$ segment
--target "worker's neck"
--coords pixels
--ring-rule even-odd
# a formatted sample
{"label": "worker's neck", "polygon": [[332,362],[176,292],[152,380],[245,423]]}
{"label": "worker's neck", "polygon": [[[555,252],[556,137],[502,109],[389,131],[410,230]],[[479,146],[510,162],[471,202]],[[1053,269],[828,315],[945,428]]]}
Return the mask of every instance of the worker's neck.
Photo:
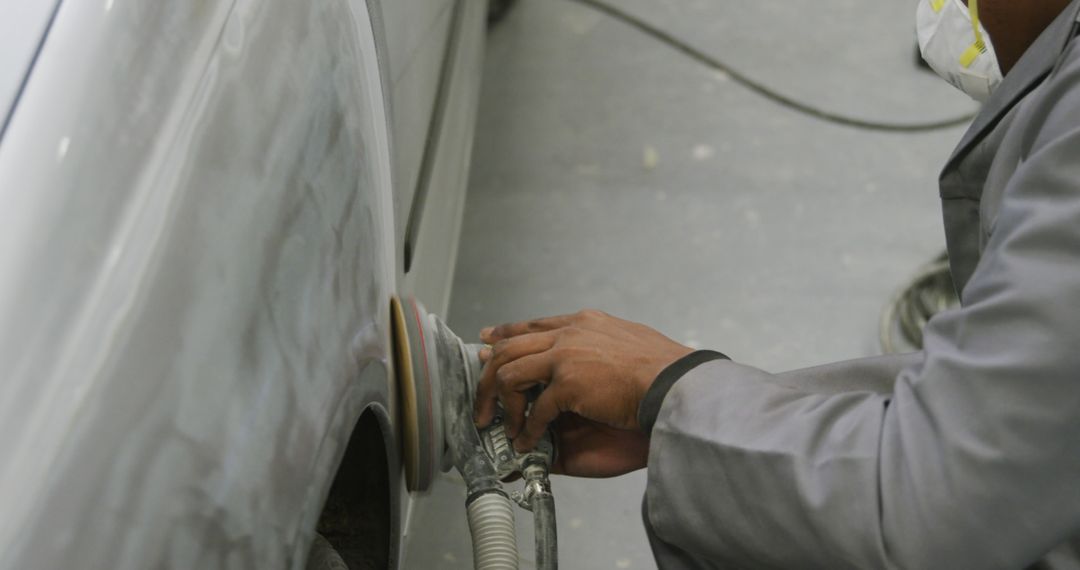
{"label": "worker's neck", "polygon": [[1007,74],[1024,53],[1053,21],[1070,4],[1072,0],[979,0],[980,17],[991,38],[1002,73]]}

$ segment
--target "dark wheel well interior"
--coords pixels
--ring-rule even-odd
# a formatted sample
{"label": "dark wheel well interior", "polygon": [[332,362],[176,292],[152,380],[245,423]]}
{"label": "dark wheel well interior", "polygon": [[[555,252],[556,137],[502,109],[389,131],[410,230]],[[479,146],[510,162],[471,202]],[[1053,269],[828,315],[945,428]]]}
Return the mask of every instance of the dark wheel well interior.
{"label": "dark wheel well interior", "polygon": [[395,550],[392,546],[396,536],[393,530],[391,494],[390,463],[383,432],[376,414],[370,408],[359,419],[350,439],[345,455],[336,474],[316,530],[326,538],[352,570],[384,569],[392,567]]}

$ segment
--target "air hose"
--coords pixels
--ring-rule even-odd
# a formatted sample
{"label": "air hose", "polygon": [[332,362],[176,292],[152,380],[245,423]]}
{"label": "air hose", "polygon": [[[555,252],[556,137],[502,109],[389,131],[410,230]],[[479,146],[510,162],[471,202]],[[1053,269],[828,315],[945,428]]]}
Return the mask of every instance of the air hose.
{"label": "air hose", "polygon": [[547,465],[537,463],[526,466],[524,476],[526,483],[525,490],[522,494],[520,503],[525,508],[533,512],[537,568],[557,568],[557,534],[556,530],[554,497],[547,479]]}
{"label": "air hose", "polygon": [[518,569],[518,559],[513,508],[510,498],[502,491],[489,491],[474,497],[467,503],[467,518],[473,541],[474,564],[476,569]]}

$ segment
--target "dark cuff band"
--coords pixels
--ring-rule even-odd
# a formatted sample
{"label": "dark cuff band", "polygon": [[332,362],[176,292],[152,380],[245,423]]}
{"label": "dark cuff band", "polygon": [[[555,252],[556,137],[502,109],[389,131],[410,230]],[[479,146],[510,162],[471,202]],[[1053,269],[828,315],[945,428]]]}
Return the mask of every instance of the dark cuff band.
{"label": "dark cuff band", "polygon": [[649,436],[658,417],[665,397],[678,380],[691,370],[704,363],[715,360],[730,360],[724,354],[710,350],[700,350],[691,353],[668,365],[656,378],[639,405],[637,416],[640,428]]}

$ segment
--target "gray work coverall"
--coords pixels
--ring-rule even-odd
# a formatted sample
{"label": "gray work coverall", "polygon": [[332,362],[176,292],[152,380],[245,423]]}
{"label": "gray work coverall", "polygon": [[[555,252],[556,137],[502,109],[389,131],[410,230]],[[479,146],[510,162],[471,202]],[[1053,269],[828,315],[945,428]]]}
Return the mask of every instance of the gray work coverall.
{"label": "gray work coverall", "polygon": [[1047,567],[1076,567],[1073,537],[1080,535],[1080,40],[1074,40],[1080,0],[1074,1],[1037,40],[1000,85],[961,142],[940,176],[940,190],[952,270],[963,306],[933,318],[926,329],[924,352],[862,359],[776,375],[698,352],[662,373],[642,404],[639,417],[651,436],[644,518],[657,562],[663,568],[796,568],[1019,569],[1034,563]]}

